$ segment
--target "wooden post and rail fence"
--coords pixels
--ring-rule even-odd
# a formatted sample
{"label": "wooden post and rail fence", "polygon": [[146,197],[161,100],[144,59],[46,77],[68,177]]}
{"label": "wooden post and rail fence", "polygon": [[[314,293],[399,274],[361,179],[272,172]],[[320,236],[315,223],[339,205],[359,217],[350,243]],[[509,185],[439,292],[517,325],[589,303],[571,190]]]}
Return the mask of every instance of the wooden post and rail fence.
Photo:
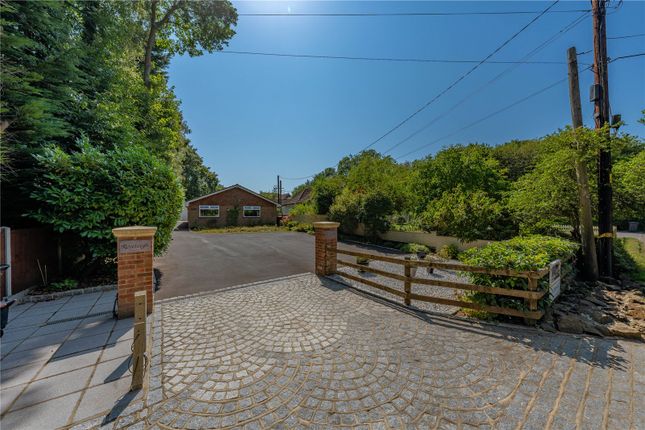
{"label": "wooden post and rail fence", "polygon": [[[467,308],[492,313],[524,318],[530,321],[539,320],[544,314],[538,307],[538,301],[549,292],[537,289],[539,280],[550,273],[549,267],[534,271],[521,271],[509,269],[493,269],[448,262],[413,260],[347,250],[337,248],[337,231],[339,224],[334,222],[314,222],[316,245],[316,274],[323,276],[337,274],[345,278],[373,287],[402,298],[406,306],[410,306],[413,300]],[[512,289],[435,279],[418,278],[413,275],[414,269],[421,267],[518,278],[527,279],[527,290]],[[520,310],[512,308],[486,305],[459,300],[418,294],[413,293],[413,284],[421,284],[497,295],[522,299],[526,302],[528,310]],[[338,259],[338,254],[381,261],[404,266],[403,275],[382,270]],[[403,282],[403,291],[365,278],[337,270],[338,265],[364,271]]]}

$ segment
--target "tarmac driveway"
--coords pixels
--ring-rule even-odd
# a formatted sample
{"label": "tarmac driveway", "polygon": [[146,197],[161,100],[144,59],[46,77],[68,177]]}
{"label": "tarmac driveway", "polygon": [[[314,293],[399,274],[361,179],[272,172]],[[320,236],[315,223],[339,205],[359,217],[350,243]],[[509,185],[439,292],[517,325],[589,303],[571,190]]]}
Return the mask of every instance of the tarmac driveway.
{"label": "tarmac driveway", "polygon": [[155,268],[161,272],[160,289],[155,296],[159,299],[171,298],[199,292],[216,290],[232,286],[314,271],[314,237],[308,234],[292,232],[219,234],[200,233],[188,231],[175,231],[168,251],[164,256],[155,259]]}

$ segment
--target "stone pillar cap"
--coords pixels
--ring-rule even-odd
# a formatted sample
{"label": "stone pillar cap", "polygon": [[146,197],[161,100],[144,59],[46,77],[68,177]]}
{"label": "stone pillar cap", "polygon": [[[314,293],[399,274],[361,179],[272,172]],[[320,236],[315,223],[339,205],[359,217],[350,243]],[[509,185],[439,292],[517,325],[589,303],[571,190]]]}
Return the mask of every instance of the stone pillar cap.
{"label": "stone pillar cap", "polygon": [[318,221],[320,222],[314,222],[313,224],[314,228],[321,229],[337,229],[340,225],[340,223],[336,222],[322,221]]}
{"label": "stone pillar cap", "polygon": [[154,235],[158,227],[142,226],[130,226],[126,227],[115,228],[111,230],[116,238],[128,237],[137,237],[154,236]]}

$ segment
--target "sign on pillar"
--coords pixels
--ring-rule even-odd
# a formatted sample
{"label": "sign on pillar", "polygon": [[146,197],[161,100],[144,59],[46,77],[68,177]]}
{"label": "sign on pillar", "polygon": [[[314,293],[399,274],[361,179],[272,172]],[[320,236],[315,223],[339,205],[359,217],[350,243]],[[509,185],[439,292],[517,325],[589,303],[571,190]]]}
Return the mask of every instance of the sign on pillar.
{"label": "sign on pillar", "polygon": [[154,291],[153,278],[154,235],[157,229],[156,227],[134,226],[112,229],[113,233],[117,239],[118,293],[118,319],[134,316],[134,292],[146,291],[147,314],[152,313]]}

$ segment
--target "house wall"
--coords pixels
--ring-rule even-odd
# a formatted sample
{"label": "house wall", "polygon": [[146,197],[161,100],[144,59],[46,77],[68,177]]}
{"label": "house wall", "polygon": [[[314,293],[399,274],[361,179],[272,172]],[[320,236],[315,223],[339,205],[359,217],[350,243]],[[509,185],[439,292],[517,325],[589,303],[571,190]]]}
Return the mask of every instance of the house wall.
{"label": "house wall", "polygon": [[[277,216],[277,210],[276,205],[238,188],[233,188],[215,195],[205,197],[199,200],[189,203],[188,208],[188,216],[189,228],[212,228],[229,226],[227,214],[229,210],[238,207],[239,209],[239,214],[237,218],[237,225],[244,226],[275,224]],[[220,216],[216,218],[199,218],[199,205],[220,205]],[[243,217],[243,206],[261,206],[261,213],[259,218],[247,218]]]}

